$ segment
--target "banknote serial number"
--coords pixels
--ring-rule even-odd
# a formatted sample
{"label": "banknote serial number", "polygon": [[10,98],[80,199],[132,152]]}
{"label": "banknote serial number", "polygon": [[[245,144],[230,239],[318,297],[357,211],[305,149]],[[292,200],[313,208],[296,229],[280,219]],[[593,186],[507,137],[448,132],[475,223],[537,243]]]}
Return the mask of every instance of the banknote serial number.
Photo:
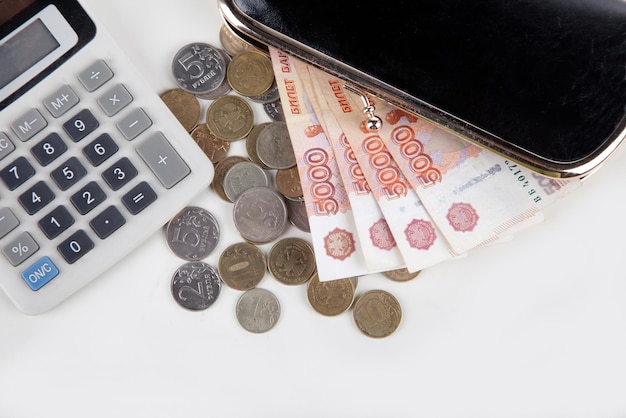
{"label": "banknote serial number", "polygon": [[[538,194],[539,192],[531,185],[530,181],[525,173],[524,169],[515,163],[505,160],[505,164],[508,168],[510,173],[514,176],[517,181],[523,188],[528,189],[527,194],[532,198],[534,203],[539,203],[543,198]],[[540,178],[533,174],[534,180],[540,180]],[[543,186],[541,181],[538,183]]]}

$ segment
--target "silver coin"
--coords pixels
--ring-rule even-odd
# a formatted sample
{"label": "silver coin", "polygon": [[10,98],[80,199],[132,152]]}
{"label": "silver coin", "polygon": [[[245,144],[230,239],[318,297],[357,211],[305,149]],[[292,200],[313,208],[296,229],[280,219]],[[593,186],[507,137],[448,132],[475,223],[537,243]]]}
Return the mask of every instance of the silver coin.
{"label": "silver coin", "polygon": [[268,331],[275,326],[280,317],[281,311],[279,301],[273,293],[265,289],[259,288],[253,288],[243,293],[240,297],[236,305],[236,317],[241,326],[248,331],[254,333],[263,333]]}
{"label": "silver coin", "polygon": [[287,223],[287,214],[286,205],[283,199],[277,192],[265,187],[256,187],[244,191],[234,203],[233,212],[233,218],[235,226],[243,238],[248,241],[255,243],[267,243],[272,241],[278,237],[283,231]]}
{"label": "silver coin", "polygon": [[280,96],[277,84],[275,80],[271,87],[267,91],[260,95],[252,97],[249,97],[249,99],[255,102],[264,104],[267,103],[275,102],[280,99]]}
{"label": "silver coin", "polygon": [[285,117],[282,108],[282,103],[279,99],[275,101],[263,104],[264,110],[269,117],[274,121],[278,121],[285,122]]}
{"label": "silver coin", "polygon": [[[228,82],[227,77],[224,78],[220,86],[219,86],[212,91],[202,94],[198,94],[197,97],[204,100],[214,100],[218,98],[231,92],[232,88]],[[224,61],[224,68],[228,69],[228,66],[232,60],[231,56],[221,49],[217,48],[218,52],[221,54]]]}
{"label": "silver coin", "polygon": [[224,180],[224,191],[227,197],[233,202],[245,191],[254,187],[269,187],[269,179],[265,171],[256,163],[249,161],[242,161],[232,166],[226,173]]}
{"label": "silver coin", "polygon": [[219,225],[215,217],[208,211],[202,208],[190,206],[180,211],[177,215],[168,222],[165,232],[167,244],[174,254],[187,261],[197,261],[207,257],[216,248],[220,235],[220,230]]}
{"label": "silver coin", "polygon": [[218,48],[206,43],[198,42],[188,44],[182,47],[175,55],[172,61],[172,73],[179,87],[188,92],[200,96],[209,94],[221,87],[226,78],[226,71],[227,67],[224,57],[224,53]]}
{"label": "silver coin", "polygon": [[276,169],[286,169],[295,166],[297,161],[294,152],[286,122],[278,122],[277,121],[269,124],[262,129],[257,138],[256,147],[257,155],[262,162],[269,167]]}
{"label": "silver coin", "polygon": [[290,200],[288,199],[286,202],[289,222],[302,231],[310,233],[311,231],[307,212],[306,211],[306,203],[303,201]]}
{"label": "silver coin", "polygon": [[172,278],[171,285],[171,293],[176,302],[181,306],[187,309],[195,311],[207,309],[216,301],[219,296],[221,289],[221,281],[215,267],[203,262],[190,262],[184,264],[178,268]]}

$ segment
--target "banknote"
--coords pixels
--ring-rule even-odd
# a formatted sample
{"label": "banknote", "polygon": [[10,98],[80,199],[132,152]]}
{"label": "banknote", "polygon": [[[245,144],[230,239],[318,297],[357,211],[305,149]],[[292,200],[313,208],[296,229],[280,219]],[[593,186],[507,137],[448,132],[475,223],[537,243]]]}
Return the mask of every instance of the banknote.
{"label": "banknote", "polygon": [[317,119],[290,57],[275,49],[271,49],[270,55],[280,96],[283,103],[283,111],[296,158],[311,232],[311,237],[316,259],[319,281],[326,281],[369,274],[365,257],[357,235],[357,230],[350,201],[339,172],[339,168],[328,140]]}
{"label": "banknote", "polygon": [[355,106],[350,99],[342,81],[326,73],[310,67],[309,72],[315,82],[315,87],[338,122],[375,199],[385,218],[409,271],[417,271],[462,254],[454,252],[418,197],[416,191],[412,188],[376,131],[372,131],[363,126],[364,116],[361,110],[363,106]]}
{"label": "banknote", "polygon": [[365,259],[367,269],[371,272],[387,271],[405,267],[406,263],[390,230],[386,220],[358,164],[342,130],[328,106],[322,105],[323,99],[314,91],[312,79],[307,66],[301,60],[293,59],[291,61],[297,70],[314,110],[330,144],[353,211],[358,236]]}
{"label": "banknote", "polygon": [[[521,226],[534,224],[533,218],[541,219],[541,210],[580,186],[581,180],[558,180],[545,177],[500,156],[470,143],[459,136],[429,121],[396,108],[380,100],[375,106],[377,113],[383,120],[380,136],[421,201],[442,231],[455,252],[464,252],[489,242],[493,242],[513,229],[518,230]],[[351,100],[358,103],[358,98],[353,95]]]}

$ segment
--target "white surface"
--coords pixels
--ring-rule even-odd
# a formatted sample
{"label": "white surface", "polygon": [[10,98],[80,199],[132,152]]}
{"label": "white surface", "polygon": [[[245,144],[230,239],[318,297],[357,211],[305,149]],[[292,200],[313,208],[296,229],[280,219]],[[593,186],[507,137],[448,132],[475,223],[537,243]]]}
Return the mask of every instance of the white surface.
{"label": "white surface", "polygon": [[[513,241],[486,248],[423,272],[417,280],[396,284],[377,274],[359,279],[359,292],[378,287],[392,292],[403,306],[402,326],[389,338],[378,340],[363,336],[354,325],[350,313],[330,318],[318,314],[308,306],[304,287],[286,287],[268,275],[260,285],[275,292],[282,304],[282,315],[276,327],[266,334],[253,335],[238,326],[233,309],[240,292],[224,287],[217,303],[204,312],[186,312],[175,303],[169,292],[170,276],[182,262],[170,253],[161,234],[157,234],[116,267],[48,314],[33,317],[20,314],[2,294],[0,298],[0,418],[38,417],[328,417],[626,417],[626,276],[623,265],[624,209],[626,205],[626,149],[622,149],[579,190],[546,212],[546,221],[518,234]],[[214,0],[86,1],[118,40],[158,92],[175,87],[169,71],[172,55],[187,42],[203,41],[219,45],[218,32],[221,25]],[[216,265],[221,250],[239,238],[231,220],[231,207],[209,190],[192,202],[210,209],[220,221],[223,236],[217,249],[206,261]],[[243,143],[231,149],[231,154],[243,152]],[[257,107],[259,120],[266,116]]]}

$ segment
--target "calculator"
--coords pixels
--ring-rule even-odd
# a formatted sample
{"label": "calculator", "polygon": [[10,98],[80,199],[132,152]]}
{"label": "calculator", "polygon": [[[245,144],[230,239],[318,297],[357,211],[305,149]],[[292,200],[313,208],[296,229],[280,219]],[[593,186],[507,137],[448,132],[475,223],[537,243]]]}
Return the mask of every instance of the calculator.
{"label": "calculator", "polygon": [[54,307],[94,279],[157,231],[195,196],[210,185],[214,171],[210,161],[101,25],[76,1],[0,0],[0,286],[18,309],[27,314],[40,314]]}

